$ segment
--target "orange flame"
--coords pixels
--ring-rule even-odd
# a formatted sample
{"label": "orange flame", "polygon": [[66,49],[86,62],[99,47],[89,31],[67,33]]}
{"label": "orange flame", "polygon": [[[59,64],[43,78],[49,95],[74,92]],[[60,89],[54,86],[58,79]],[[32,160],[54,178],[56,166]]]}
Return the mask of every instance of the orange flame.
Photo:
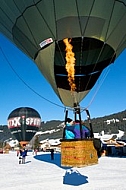
{"label": "orange flame", "polygon": [[65,67],[67,71],[68,75],[68,81],[71,88],[71,91],[75,91],[76,90],[75,77],[75,67],[74,69],[75,64],[75,60],[76,60],[74,56],[75,56],[74,52],[72,51],[73,47],[70,43],[72,41],[67,39],[69,38],[67,38],[62,41],[65,43],[66,47],[65,52],[66,50],[66,58],[65,56],[66,60],[66,67]]}

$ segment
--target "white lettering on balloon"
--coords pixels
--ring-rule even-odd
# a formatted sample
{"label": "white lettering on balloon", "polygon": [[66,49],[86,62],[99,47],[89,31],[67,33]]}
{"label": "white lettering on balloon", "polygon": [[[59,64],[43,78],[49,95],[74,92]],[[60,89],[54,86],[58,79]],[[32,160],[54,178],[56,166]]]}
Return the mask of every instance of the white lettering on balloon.
{"label": "white lettering on balloon", "polygon": [[26,118],[26,125],[35,126],[39,127],[41,124],[41,119],[39,118],[33,118],[29,117],[31,118]]}
{"label": "white lettering on balloon", "polygon": [[24,117],[22,121],[22,117],[16,117],[8,119],[8,128],[10,128],[21,127],[23,123],[23,126],[25,124],[29,126],[31,126],[40,127],[41,123],[41,119],[39,118],[29,117],[25,119],[24,120]]}
{"label": "white lettering on balloon", "polygon": [[20,127],[18,126],[22,125],[20,123],[20,117],[14,117],[16,118],[12,118],[8,120],[8,128]]}

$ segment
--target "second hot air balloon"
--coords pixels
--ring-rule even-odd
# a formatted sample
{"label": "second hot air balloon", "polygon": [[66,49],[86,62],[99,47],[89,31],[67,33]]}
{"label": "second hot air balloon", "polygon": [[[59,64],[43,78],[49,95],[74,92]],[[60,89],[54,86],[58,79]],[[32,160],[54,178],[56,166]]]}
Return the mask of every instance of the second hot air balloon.
{"label": "second hot air balloon", "polygon": [[33,137],[39,129],[39,128],[41,125],[41,119],[40,115],[35,109],[27,107],[21,107],[14,110],[9,114],[8,119],[8,127],[11,132],[12,135],[20,142],[21,146],[24,146],[29,143],[29,142]]}

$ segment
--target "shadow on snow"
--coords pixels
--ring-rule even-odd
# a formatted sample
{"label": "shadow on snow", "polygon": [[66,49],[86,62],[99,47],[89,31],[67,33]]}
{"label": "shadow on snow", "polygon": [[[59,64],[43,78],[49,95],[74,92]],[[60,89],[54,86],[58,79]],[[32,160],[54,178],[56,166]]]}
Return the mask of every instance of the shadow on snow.
{"label": "shadow on snow", "polygon": [[40,161],[44,161],[45,162],[54,164],[61,168],[65,169],[69,169],[72,167],[62,167],[61,164],[61,154],[60,153],[56,153],[54,154],[54,158],[55,159],[51,160],[51,154],[49,153],[45,154],[43,154],[34,156],[34,158]]}
{"label": "shadow on snow", "polygon": [[67,170],[65,174],[65,176],[63,176],[63,184],[71,185],[76,186],[77,186],[88,183],[87,178],[88,180],[88,177],[80,174],[77,170],[69,169],[71,170]]}
{"label": "shadow on snow", "polygon": [[51,155],[49,154],[43,154],[34,156],[34,158],[40,161],[42,161],[53,164],[57,165],[57,166],[66,170],[65,175],[63,177],[63,184],[68,185],[78,186],[84,184],[88,183],[87,178],[88,180],[88,177],[80,174],[77,170],[72,168],[73,167],[65,167],[61,166],[61,154],[59,153],[55,153],[54,156],[54,160],[51,160]]}

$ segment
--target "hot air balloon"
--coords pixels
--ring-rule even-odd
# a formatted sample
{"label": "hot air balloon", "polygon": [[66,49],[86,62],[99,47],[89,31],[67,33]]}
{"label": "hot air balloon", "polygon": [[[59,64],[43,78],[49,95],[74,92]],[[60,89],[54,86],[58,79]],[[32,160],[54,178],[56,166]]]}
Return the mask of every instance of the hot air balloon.
{"label": "hot air balloon", "polygon": [[[61,0],[31,0],[22,2],[18,0],[12,1],[2,0],[0,8],[0,31],[12,41],[12,42],[32,59],[33,59],[42,73],[51,85],[57,95],[65,106],[72,107],[76,104],[80,103],[81,101],[93,87],[103,70],[117,58],[126,46],[126,30],[125,26],[126,18],[126,0],[105,0],[71,0],[67,1]],[[76,89],[73,96],[70,87],[68,80],[67,72],[65,68],[66,61],[65,58],[65,45],[63,41],[66,38],[70,38],[76,60],[75,69],[75,81]]]}
{"label": "hot air balloon", "polygon": [[21,107],[14,110],[9,114],[8,119],[8,127],[11,132],[12,135],[20,142],[21,146],[25,146],[33,137],[39,129],[39,128],[41,124],[41,118],[39,114],[35,109],[27,107]]}
{"label": "hot air balloon", "polygon": [[[95,84],[104,69],[116,60],[116,59],[124,49],[126,46],[126,0],[85,0],[42,0],[36,0],[22,1],[16,0],[14,1],[2,0],[0,8],[0,31],[14,43],[19,48],[33,60],[52,87],[55,92],[63,104],[67,107],[75,108],[75,113],[79,114],[79,119],[81,119],[80,115],[79,104],[89,92]],[[66,66],[69,62],[68,58],[72,55],[72,64]],[[68,55],[68,50],[70,51]]]}

